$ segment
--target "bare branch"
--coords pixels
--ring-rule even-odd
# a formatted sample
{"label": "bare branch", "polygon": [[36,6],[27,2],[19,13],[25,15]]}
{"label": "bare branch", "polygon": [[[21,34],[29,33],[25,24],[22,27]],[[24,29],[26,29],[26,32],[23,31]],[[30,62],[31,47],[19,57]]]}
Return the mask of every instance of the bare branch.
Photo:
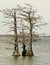
{"label": "bare branch", "polygon": [[36,27],[47,25],[47,23],[43,23],[45,24],[41,24],[33,26],[33,28]]}
{"label": "bare branch", "polygon": [[27,15],[23,13],[19,13],[18,15],[26,17],[29,17]]}

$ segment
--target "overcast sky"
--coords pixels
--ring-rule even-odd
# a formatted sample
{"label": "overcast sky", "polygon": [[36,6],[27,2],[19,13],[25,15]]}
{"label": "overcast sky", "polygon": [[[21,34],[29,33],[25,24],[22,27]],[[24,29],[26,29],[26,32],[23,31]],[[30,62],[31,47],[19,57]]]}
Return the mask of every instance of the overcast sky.
{"label": "overcast sky", "polygon": [[[30,4],[36,9],[37,9],[38,14],[42,16],[43,16],[43,20],[45,23],[45,21],[49,24],[47,25],[42,27],[42,30],[39,30],[38,28],[37,32],[42,34],[43,33],[47,33],[45,34],[50,35],[50,0],[0,0],[0,9],[11,8],[17,7],[16,6],[17,4],[24,5],[26,3]],[[2,14],[0,12],[0,34],[9,34],[7,33],[8,29],[8,26],[3,26],[2,23],[3,25],[2,21],[4,21],[4,19],[2,15],[1,17]]]}

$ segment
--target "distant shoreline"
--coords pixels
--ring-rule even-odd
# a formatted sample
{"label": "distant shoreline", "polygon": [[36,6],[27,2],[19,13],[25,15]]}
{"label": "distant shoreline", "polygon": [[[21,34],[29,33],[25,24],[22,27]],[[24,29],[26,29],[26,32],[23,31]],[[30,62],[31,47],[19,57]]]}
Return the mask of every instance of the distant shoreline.
{"label": "distant shoreline", "polygon": [[[14,35],[9,34],[5,34],[1,35],[0,33],[0,37],[6,37],[10,36],[14,37]],[[50,37],[50,35],[46,36],[39,36],[42,37]]]}

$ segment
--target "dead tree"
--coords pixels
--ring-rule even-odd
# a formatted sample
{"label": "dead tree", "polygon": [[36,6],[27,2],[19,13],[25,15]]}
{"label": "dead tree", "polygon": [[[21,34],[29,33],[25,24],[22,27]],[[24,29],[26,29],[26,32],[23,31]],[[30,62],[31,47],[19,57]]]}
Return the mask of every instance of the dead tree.
{"label": "dead tree", "polygon": [[41,23],[40,21],[41,17],[37,15],[36,16],[36,11],[37,10],[33,9],[33,7],[28,4],[27,4],[23,7],[22,7],[19,5],[17,5],[19,9],[20,12],[18,17],[19,19],[23,19],[24,21],[29,23],[29,27],[28,25],[24,26],[28,28],[30,32],[28,33],[30,34],[29,37],[30,41],[29,42],[29,48],[27,54],[27,55],[32,56],[34,55],[32,48],[32,41],[33,35],[32,34],[34,29],[39,28],[39,26],[45,25],[47,23]]}
{"label": "dead tree", "polygon": [[[10,19],[14,21],[11,21],[10,22],[8,21],[8,22],[4,22],[5,24],[4,25],[6,25],[9,24],[10,25],[10,31],[13,31],[14,32],[14,41],[15,41],[15,44],[14,44],[14,51],[12,55],[17,56],[21,55],[19,54],[19,49],[18,49],[17,21],[16,21],[16,9],[5,9],[5,10],[1,10],[2,13],[3,13],[5,18],[7,18]],[[11,24],[11,25],[10,25]]]}

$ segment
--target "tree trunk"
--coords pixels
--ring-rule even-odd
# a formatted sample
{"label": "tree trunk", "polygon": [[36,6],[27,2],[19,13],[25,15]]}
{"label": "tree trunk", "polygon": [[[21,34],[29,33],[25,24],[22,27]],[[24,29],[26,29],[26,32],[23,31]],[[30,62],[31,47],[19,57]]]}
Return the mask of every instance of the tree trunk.
{"label": "tree trunk", "polygon": [[17,31],[17,27],[16,16],[16,12],[14,12],[14,29],[15,41],[14,50],[13,55],[15,56],[19,56],[20,54],[19,53],[18,42],[18,38]]}
{"label": "tree trunk", "polygon": [[25,39],[24,28],[22,26],[22,36],[23,42],[22,40],[23,46],[22,44],[23,47],[22,56],[26,56],[26,50]]}
{"label": "tree trunk", "polygon": [[33,54],[32,45],[32,23],[30,21],[30,50],[31,56],[35,55]]}
{"label": "tree trunk", "polygon": [[29,45],[29,49],[27,53],[28,56],[34,56],[32,48],[32,23],[30,21],[30,38]]}

